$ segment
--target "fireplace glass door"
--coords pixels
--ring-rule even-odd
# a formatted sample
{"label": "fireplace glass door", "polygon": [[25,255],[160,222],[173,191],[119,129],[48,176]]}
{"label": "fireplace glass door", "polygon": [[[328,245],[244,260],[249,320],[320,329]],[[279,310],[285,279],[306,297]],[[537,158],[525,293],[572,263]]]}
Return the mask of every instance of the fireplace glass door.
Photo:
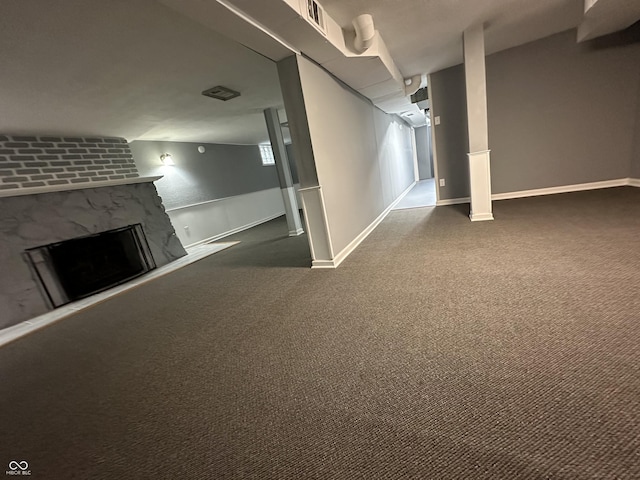
{"label": "fireplace glass door", "polygon": [[104,290],[139,276],[155,267],[141,224],[137,224],[96,234],[72,239],[31,249],[26,251],[28,259],[43,288],[47,298],[53,308]]}

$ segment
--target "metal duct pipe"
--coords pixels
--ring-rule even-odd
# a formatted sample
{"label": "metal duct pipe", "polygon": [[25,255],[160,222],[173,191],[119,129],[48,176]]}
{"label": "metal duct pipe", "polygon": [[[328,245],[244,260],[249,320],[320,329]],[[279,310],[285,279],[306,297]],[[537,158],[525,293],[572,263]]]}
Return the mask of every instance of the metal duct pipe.
{"label": "metal duct pipe", "polygon": [[356,17],[352,22],[355,32],[354,48],[358,53],[362,53],[368,49],[373,43],[376,33],[373,18],[370,14],[363,14]]}

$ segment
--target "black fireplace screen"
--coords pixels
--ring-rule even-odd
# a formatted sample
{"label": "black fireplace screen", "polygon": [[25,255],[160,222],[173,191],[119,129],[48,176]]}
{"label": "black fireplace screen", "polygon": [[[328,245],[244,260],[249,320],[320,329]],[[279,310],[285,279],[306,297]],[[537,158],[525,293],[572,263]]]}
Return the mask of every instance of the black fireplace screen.
{"label": "black fireplace screen", "polygon": [[155,265],[143,229],[139,223],[125,227],[29,249],[25,252],[29,262],[52,306],[56,307],[107,289],[127,281],[153,269]]}

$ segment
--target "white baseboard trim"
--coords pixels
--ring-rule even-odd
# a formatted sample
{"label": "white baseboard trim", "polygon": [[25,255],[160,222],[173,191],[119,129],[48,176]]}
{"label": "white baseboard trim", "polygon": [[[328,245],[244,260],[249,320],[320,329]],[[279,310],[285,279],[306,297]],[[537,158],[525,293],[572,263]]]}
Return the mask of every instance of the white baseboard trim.
{"label": "white baseboard trim", "polygon": [[447,199],[439,200],[436,202],[436,206],[443,206],[454,205],[459,204],[470,203],[470,197],[463,197],[459,198]]}
{"label": "white baseboard trim", "polygon": [[312,264],[311,268],[314,269],[334,269],[338,266],[335,261],[336,260],[312,260]]}
{"label": "white baseboard trim", "polygon": [[630,185],[630,178],[623,178],[612,180],[602,181],[586,183],[560,186],[520,191],[509,192],[496,194],[492,194],[492,200],[499,200],[537,196],[590,190],[616,187]]}
{"label": "white baseboard trim", "polygon": [[[528,190],[510,192],[495,194],[491,196],[492,200],[502,200],[565,193],[625,186],[640,187],[640,179],[632,178],[621,178],[612,180],[560,186]],[[470,197],[439,200],[435,206],[443,206],[467,203],[470,203]]]}
{"label": "white baseboard trim", "polygon": [[630,178],[627,180],[629,180],[628,184],[629,186],[638,187],[640,188],[640,178]]}
{"label": "white baseboard trim", "polygon": [[298,236],[304,233],[304,229],[300,228],[296,229],[298,230],[290,230],[289,232],[289,236],[291,237]]}
{"label": "white baseboard trim", "polygon": [[203,244],[209,243],[248,229],[269,221],[279,217],[286,213],[282,212],[258,220],[250,223],[216,235],[207,238],[191,244],[184,246],[184,248],[191,248]]}
{"label": "white baseboard trim", "polygon": [[360,244],[384,219],[389,213],[409,192],[416,185],[415,181],[403,192],[367,227],[341,251],[331,260],[312,260],[312,268],[337,268]]}
{"label": "white baseboard trim", "polygon": [[470,214],[469,217],[472,222],[483,221],[487,221],[494,220],[493,214],[491,213],[484,213],[482,214]]}

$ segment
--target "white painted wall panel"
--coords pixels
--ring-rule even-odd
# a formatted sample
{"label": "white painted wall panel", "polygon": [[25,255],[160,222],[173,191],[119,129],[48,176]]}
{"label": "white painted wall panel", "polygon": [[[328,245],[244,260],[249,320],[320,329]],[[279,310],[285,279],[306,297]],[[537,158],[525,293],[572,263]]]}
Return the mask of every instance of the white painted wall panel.
{"label": "white painted wall panel", "polygon": [[285,211],[280,188],[270,189],[216,200],[169,210],[167,212],[179,238],[184,246],[189,246],[209,240],[214,240],[259,224],[282,215]]}
{"label": "white painted wall panel", "polygon": [[359,95],[338,81],[321,68],[306,59],[299,57],[298,64],[318,179],[322,190],[334,254],[337,255],[357,237],[414,181],[413,160],[410,128],[397,118],[386,114],[372,105],[369,100]]}

